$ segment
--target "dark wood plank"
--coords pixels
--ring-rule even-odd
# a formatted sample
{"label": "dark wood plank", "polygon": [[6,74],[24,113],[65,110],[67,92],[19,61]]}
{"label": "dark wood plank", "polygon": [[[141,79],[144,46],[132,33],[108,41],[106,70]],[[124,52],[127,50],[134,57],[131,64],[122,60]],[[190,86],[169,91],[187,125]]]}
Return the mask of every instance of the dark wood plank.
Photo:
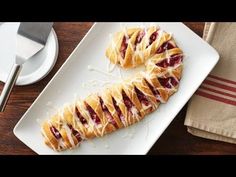
{"label": "dark wood plank", "polygon": [[[92,25],[92,23],[59,23],[59,22],[54,24],[54,28],[58,36],[59,44],[60,47],[58,60],[55,66],[48,76],[39,82],[29,86],[17,87],[14,88],[5,112],[0,114],[0,154],[36,154],[15,137],[12,131],[15,125],[21,117],[37,97],[52,77],[61,66]],[[176,117],[160,138],[155,144],[150,151],[149,154],[236,154],[236,145],[220,142],[213,141],[195,137],[186,132],[186,128],[183,124],[186,110],[186,105]],[[196,23],[186,22],[185,24],[199,35],[201,36],[203,31],[204,23]],[[2,89],[3,85],[1,82],[0,86],[0,90]]]}

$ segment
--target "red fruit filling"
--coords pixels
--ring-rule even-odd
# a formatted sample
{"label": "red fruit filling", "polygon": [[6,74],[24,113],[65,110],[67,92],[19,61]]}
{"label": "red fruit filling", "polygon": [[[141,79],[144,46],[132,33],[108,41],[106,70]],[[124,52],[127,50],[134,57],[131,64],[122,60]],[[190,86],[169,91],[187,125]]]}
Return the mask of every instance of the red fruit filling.
{"label": "red fruit filling", "polygon": [[75,136],[79,143],[81,141],[82,139],[79,132],[75,130],[72,126],[73,125],[69,125],[68,123],[68,126],[71,130],[73,135]]}
{"label": "red fruit filling", "polygon": [[135,47],[134,50],[136,50],[137,43],[138,45],[142,40],[145,35],[145,32],[144,31],[140,31],[136,38],[135,43],[134,42]]}
{"label": "red fruit filling", "polygon": [[77,107],[75,107],[76,114],[82,124],[87,124],[87,120],[81,115]]}
{"label": "red fruit filling", "polygon": [[134,105],[124,91],[122,89],[122,94],[124,103],[128,110],[129,111],[131,111],[131,109]]}
{"label": "red fruit filling", "polygon": [[158,90],[156,90],[145,78],[145,81],[150,89],[154,95],[156,97],[157,101],[161,101],[159,99],[160,94]]}
{"label": "red fruit filling", "polygon": [[165,42],[158,48],[156,52],[157,54],[162,53],[167,50],[169,50],[176,47],[168,41],[166,42]]}
{"label": "red fruit filling", "polygon": [[170,66],[171,67],[175,66],[175,65],[180,63],[181,61],[182,63],[183,57],[182,55],[175,54],[177,55],[172,55],[168,60],[167,58],[157,63],[156,65],[161,67],[166,68]]}
{"label": "red fruit filling", "polygon": [[166,88],[170,88],[169,89],[173,86],[175,87],[178,83],[178,81],[173,77],[170,77],[166,78],[158,78],[159,81],[162,86]]}
{"label": "red fruit filling", "polygon": [[107,106],[106,106],[101,98],[102,97],[99,97],[101,106],[103,111],[104,112],[106,117],[107,117],[109,123],[111,123],[113,125],[118,129],[119,128],[116,122],[111,114],[108,109]]}
{"label": "red fruit filling", "polygon": [[125,54],[128,46],[128,39],[125,35],[122,40],[120,51],[122,59],[123,58],[125,58]]}
{"label": "red fruit filling", "polygon": [[51,125],[50,130],[56,139],[60,139],[62,137],[59,131],[53,126],[52,127]]}
{"label": "red fruit filling", "polygon": [[163,68],[167,68],[169,65],[168,61],[169,60],[165,59],[161,61],[156,64],[156,66],[163,67]]}
{"label": "red fruit filling", "polygon": [[[122,95],[124,103],[130,113],[134,114],[131,109],[132,109],[133,106],[136,110],[137,110],[135,106],[131,101],[124,91],[122,89]],[[139,116],[141,115],[139,114],[141,113],[137,112]]]}
{"label": "red fruit filling", "polygon": [[124,125],[125,119],[118,105],[117,104],[117,103],[113,97],[112,99],[114,107],[117,112],[119,118]]}
{"label": "red fruit filling", "polygon": [[158,34],[156,30],[150,37],[149,40],[149,45],[151,45],[156,39]]}
{"label": "red fruit filling", "polygon": [[101,122],[100,118],[98,116],[95,112],[91,107],[91,106],[86,103],[85,104],[87,109],[92,119],[95,124],[100,124]]}
{"label": "red fruit filling", "polygon": [[169,62],[169,66],[175,66],[175,65],[180,63],[180,61],[181,63],[183,59],[183,55],[181,55],[175,54],[177,55],[172,55]]}
{"label": "red fruit filling", "polygon": [[135,91],[137,94],[137,96],[140,102],[146,106],[149,106],[150,104],[149,100],[147,98],[140,90],[135,87]]}
{"label": "red fruit filling", "polygon": [[154,32],[153,32],[151,36],[149,38],[149,45],[146,46],[147,49],[156,39],[158,35],[158,32],[156,31]]}

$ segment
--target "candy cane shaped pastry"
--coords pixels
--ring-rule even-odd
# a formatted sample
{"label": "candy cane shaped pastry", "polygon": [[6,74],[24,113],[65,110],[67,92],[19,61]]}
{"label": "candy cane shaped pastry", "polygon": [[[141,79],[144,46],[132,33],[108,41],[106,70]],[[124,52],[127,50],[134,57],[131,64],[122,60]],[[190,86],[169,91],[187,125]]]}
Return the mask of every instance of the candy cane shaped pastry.
{"label": "candy cane shaped pastry", "polygon": [[171,35],[163,31],[157,27],[154,26],[147,29],[137,28],[128,29],[115,34],[112,42],[106,52],[107,57],[114,63],[119,65],[125,68],[129,68],[137,66],[144,63],[147,70],[139,72],[133,76],[124,80],[120,83],[113,84],[105,88],[100,92],[91,94],[82,100],[80,99],[69,105],[65,106],[49,119],[43,122],[41,129],[46,144],[54,150],[59,151],[73,148],[81,144],[84,140],[103,136],[119,129],[127,127],[142,120],[147,115],[156,110],[161,103],[166,103],[171,95],[177,91],[182,74],[183,64],[183,52],[175,43]]}

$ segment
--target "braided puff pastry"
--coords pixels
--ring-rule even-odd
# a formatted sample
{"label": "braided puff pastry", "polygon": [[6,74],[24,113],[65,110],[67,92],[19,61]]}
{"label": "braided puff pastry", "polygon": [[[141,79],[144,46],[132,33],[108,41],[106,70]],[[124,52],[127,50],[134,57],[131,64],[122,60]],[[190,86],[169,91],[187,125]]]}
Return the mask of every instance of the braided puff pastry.
{"label": "braided puff pastry", "polygon": [[100,137],[121,128],[129,126],[143,119],[148,114],[156,110],[161,103],[165,103],[172,94],[176,92],[181,78],[183,54],[179,48],[175,47],[170,49],[163,48],[163,52],[154,54],[145,64],[146,66],[146,70],[138,73],[131,78],[127,78],[123,82],[111,85],[99,93],[94,93],[82,100],[78,100],[72,104],[65,106],[49,119],[42,124],[42,133],[47,145],[56,151],[59,151],[76,147],[84,140],[96,137]]}
{"label": "braided puff pastry", "polygon": [[151,57],[156,54],[159,54],[176,47],[176,45],[171,35],[162,30],[156,26],[152,26],[146,29],[144,28],[136,28],[124,29],[123,31],[115,33],[106,51],[106,55],[110,60],[113,64],[118,64],[124,68],[132,68],[140,65],[144,63]]}

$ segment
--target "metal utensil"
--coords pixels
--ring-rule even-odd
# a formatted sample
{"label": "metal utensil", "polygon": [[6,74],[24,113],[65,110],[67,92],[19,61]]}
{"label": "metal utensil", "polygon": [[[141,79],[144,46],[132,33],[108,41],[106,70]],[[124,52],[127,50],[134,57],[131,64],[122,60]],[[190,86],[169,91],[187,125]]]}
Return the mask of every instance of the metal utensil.
{"label": "metal utensil", "polygon": [[37,22],[22,22],[19,27],[18,31],[17,32],[17,49],[16,53],[15,62],[13,65],[10,73],[5,84],[0,97],[0,111],[3,112],[10,95],[12,89],[15,84],[16,81],[22,68],[22,65],[29,59],[41,50],[43,49],[47,41],[49,35],[51,31],[53,23],[51,22],[45,22],[41,23]]}

